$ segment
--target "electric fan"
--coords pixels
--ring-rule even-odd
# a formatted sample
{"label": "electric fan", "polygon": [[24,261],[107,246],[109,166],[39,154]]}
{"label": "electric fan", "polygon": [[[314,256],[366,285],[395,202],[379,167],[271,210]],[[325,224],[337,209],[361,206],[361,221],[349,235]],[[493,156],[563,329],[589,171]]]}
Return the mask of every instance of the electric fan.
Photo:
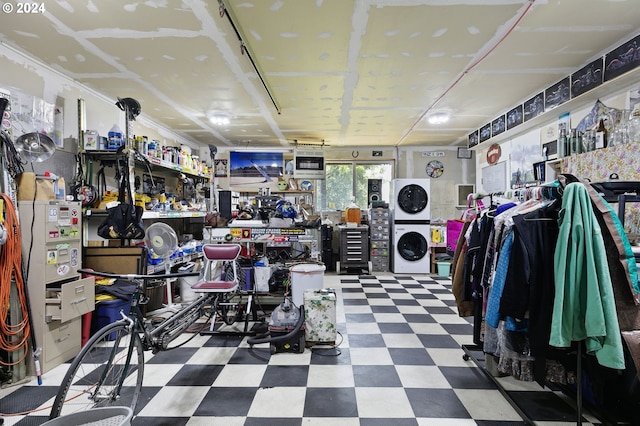
{"label": "electric fan", "polygon": [[30,162],[43,162],[50,158],[55,152],[55,144],[49,136],[36,132],[24,134],[17,139],[15,143],[15,149]]}
{"label": "electric fan", "polygon": [[[156,256],[162,259],[165,266],[165,273],[169,274],[171,269],[170,262],[170,258],[178,249],[178,238],[176,233],[167,223],[157,222],[146,228],[144,242],[151,254]],[[173,311],[172,298],[171,282],[168,277],[166,281],[167,303],[166,308]]]}

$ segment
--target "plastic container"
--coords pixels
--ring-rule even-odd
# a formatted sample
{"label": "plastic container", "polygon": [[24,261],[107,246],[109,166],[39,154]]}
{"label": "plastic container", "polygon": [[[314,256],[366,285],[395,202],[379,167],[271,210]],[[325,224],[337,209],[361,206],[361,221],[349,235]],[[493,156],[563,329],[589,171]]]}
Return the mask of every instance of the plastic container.
{"label": "plastic container", "polygon": [[117,124],[114,124],[112,128],[108,131],[108,150],[116,150],[123,145],[123,134],[121,130]]}
{"label": "plastic container", "polygon": [[78,426],[85,425],[116,426],[130,426],[133,413],[131,408],[123,406],[113,406],[109,407],[94,408],[88,411],[82,411],[58,417],[41,424],[44,426]]}
{"label": "plastic container", "polygon": [[292,301],[297,306],[302,306],[304,299],[304,291],[308,289],[322,289],[325,267],[326,265],[310,263],[304,263],[295,265],[290,268]]}
{"label": "plastic container", "polygon": [[451,263],[449,262],[437,262],[437,270],[438,276],[447,277],[450,275]]}
{"label": "plastic container", "polygon": [[[178,280],[180,291],[181,302],[190,302],[195,300],[198,298],[198,294],[190,287],[195,284],[199,281],[199,276],[189,276],[187,277],[180,277]],[[184,273],[193,271],[195,267],[195,263],[190,262],[185,265],[179,268],[178,272]]]}
{"label": "plastic container", "polygon": [[254,266],[254,280],[255,288],[257,292],[269,292],[269,280],[271,276],[271,267],[267,266]]}
{"label": "plastic container", "polygon": [[197,299],[199,295],[191,288],[193,284],[194,285],[198,283],[199,277],[197,276],[190,277],[183,277],[179,278],[180,292],[181,302],[191,302]]}
{"label": "plastic container", "polygon": [[336,297],[335,290],[331,289],[306,289],[303,295],[304,302],[305,326],[305,337],[307,342],[330,342],[335,343],[337,334],[336,323]]}
{"label": "plastic container", "polygon": [[[92,334],[109,324],[122,319],[120,313],[121,309],[125,315],[129,313],[131,300],[115,299],[113,300],[103,301],[97,304],[95,311],[92,317]],[[107,340],[114,340],[116,336],[114,331],[108,336]]]}

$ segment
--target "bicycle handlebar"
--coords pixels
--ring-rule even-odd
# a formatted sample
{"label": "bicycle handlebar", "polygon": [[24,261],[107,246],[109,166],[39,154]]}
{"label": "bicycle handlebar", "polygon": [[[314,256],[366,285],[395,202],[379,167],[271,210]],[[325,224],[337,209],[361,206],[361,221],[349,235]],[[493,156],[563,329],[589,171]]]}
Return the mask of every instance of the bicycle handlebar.
{"label": "bicycle handlebar", "polygon": [[199,276],[201,272],[183,272],[164,274],[118,274],[96,271],[88,269],[78,269],[77,272],[84,274],[104,277],[109,278],[116,278],[132,280],[141,279],[151,279],[174,278],[184,277],[191,276]]}

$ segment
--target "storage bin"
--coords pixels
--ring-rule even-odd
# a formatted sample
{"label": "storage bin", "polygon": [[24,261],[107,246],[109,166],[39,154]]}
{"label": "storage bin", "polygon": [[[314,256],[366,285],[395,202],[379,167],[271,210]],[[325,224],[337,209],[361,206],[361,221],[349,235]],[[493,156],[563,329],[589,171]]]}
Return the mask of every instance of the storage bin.
{"label": "storage bin", "polygon": [[269,292],[269,280],[271,276],[271,266],[254,266],[254,278],[255,288],[257,292]]}
{"label": "storage bin", "polygon": [[307,263],[303,263],[292,266],[290,269],[292,302],[297,306],[302,306],[303,303],[304,291],[308,289],[319,289],[323,288],[323,282],[325,266],[321,264]]}
{"label": "storage bin", "polygon": [[306,289],[303,295],[304,303],[305,325],[305,337],[307,342],[316,342],[335,343],[337,334],[336,325],[336,295],[334,289]]}
{"label": "storage bin", "polygon": [[154,280],[152,281],[148,281],[146,285],[146,295],[149,299],[146,305],[141,305],[142,314],[145,315],[149,312],[163,308],[163,301],[166,293],[164,280]]}
{"label": "storage bin", "polygon": [[187,277],[183,277],[179,278],[180,290],[180,302],[191,302],[197,299],[200,296],[190,287],[195,284],[199,281],[199,276],[191,276]]}
{"label": "storage bin", "polygon": [[[129,313],[131,302],[130,300],[117,299],[113,300],[103,301],[97,304],[92,319],[92,334],[94,334],[103,327],[121,319],[120,311],[122,310],[125,315]],[[115,332],[109,335],[107,339],[110,340],[115,340]]]}
{"label": "storage bin", "polygon": [[448,277],[450,275],[451,263],[449,262],[437,262],[437,270],[438,276]]}

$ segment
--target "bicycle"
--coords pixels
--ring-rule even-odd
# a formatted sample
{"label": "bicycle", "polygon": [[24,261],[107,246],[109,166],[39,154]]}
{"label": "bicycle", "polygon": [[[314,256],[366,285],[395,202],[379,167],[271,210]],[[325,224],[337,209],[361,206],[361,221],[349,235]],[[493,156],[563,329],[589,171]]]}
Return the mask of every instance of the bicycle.
{"label": "bicycle", "polygon": [[[134,411],[141,391],[144,373],[144,352],[150,350],[155,353],[181,347],[199,333],[177,346],[169,347],[169,344],[203,316],[208,315],[208,320],[202,325],[203,329],[215,314],[228,323],[232,322],[229,313],[232,307],[241,305],[241,301],[231,303],[231,297],[242,297],[241,293],[205,293],[155,326],[146,320],[140,308],[146,302],[143,290],[145,281],[151,279],[163,279],[199,275],[198,271],[152,275],[128,274],[115,274],[83,270],[78,271],[82,273],[103,277],[129,280],[137,283],[137,287],[131,298],[131,308],[129,313],[120,312],[122,319],[109,324],[97,331],[87,342],[72,362],[64,377],[53,404],[49,418],[53,419],[59,416],[111,405],[128,406]],[[229,274],[228,265],[222,265],[223,274]]]}

